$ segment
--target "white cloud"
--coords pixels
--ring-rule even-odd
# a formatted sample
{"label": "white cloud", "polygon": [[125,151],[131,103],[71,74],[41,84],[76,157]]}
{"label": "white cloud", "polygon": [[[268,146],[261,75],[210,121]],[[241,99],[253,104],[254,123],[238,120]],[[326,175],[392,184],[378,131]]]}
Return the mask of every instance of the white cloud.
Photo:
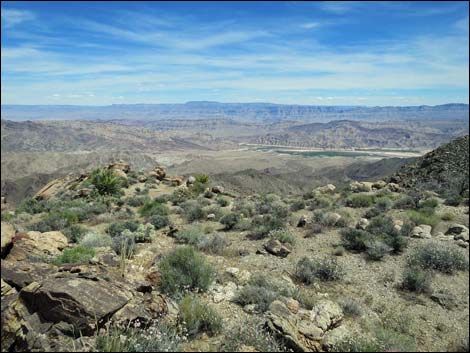
{"label": "white cloud", "polygon": [[7,9],[3,7],[1,9],[1,19],[2,25],[6,28],[10,28],[24,22],[33,20],[35,17],[33,13],[29,11],[13,9]]}
{"label": "white cloud", "polygon": [[304,23],[300,25],[301,28],[306,29],[311,29],[318,28],[320,25],[320,23],[316,22],[306,22],[308,23]]}

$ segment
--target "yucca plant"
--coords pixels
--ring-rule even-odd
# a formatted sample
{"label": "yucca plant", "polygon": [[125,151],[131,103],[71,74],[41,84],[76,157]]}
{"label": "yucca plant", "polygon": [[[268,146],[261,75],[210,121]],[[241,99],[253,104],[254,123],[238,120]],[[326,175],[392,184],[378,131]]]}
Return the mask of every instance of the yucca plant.
{"label": "yucca plant", "polygon": [[95,187],[97,191],[100,195],[114,195],[119,193],[121,189],[121,182],[120,178],[115,175],[113,170],[109,169],[97,169],[93,171],[90,177],[90,181]]}

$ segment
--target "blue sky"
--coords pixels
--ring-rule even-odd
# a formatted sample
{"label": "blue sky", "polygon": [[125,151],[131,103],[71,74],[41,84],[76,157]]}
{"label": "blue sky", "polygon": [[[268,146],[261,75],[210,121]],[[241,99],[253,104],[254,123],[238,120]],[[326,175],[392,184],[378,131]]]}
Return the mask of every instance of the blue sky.
{"label": "blue sky", "polygon": [[1,6],[1,104],[56,104],[99,105],[126,103],[176,103],[197,100],[229,102],[263,102],[323,105],[431,105],[452,102],[468,103],[469,87],[469,13],[468,2],[235,2],[4,2]]}

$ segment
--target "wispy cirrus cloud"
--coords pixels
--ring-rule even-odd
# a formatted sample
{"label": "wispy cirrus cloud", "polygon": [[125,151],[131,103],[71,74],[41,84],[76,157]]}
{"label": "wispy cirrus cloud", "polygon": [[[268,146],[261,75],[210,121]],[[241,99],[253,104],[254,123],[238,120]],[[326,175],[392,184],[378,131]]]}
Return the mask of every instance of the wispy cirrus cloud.
{"label": "wispy cirrus cloud", "polygon": [[6,28],[10,28],[17,25],[21,24],[21,23],[33,20],[35,16],[32,12],[23,10],[9,9],[2,7],[1,10],[1,19],[2,25]]}

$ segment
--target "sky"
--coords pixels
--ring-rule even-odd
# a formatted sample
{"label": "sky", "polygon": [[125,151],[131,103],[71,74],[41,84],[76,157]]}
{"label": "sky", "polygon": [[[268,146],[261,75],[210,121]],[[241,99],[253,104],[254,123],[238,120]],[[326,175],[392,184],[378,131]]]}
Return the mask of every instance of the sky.
{"label": "sky", "polygon": [[363,2],[357,1],[299,2],[37,2],[2,1],[1,6],[1,104],[55,104],[96,105],[144,103],[182,103],[190,101],[250,102],[321,105],[434,105],[448,103],[468,103],[469,89],[469,2]]}

